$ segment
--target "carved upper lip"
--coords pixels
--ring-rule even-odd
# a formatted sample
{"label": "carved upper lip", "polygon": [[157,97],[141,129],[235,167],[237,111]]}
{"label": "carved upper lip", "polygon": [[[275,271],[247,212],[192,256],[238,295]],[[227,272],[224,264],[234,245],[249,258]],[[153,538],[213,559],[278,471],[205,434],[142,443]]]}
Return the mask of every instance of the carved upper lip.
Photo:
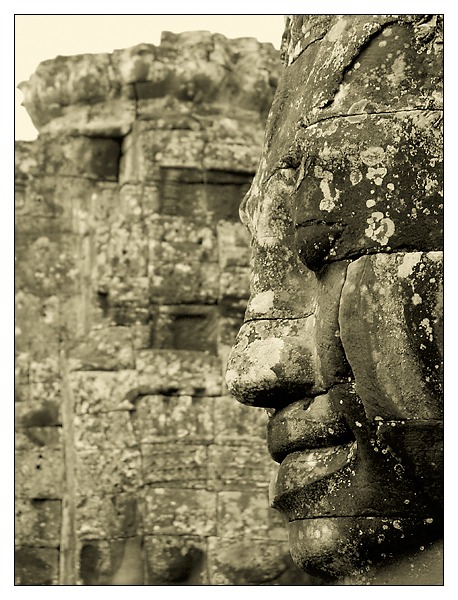
{"label": "carved upper lip", "polygon": [[352,432],[341,416],[330,411],[324,395],[314,398],[305,398],[288,405],[275,413],[269,420],[267,431],[267,442],[269,452],[274,460],[280,463],[287,455],[297,451],[312,449],[323,448],[345,444],[355,439]]}

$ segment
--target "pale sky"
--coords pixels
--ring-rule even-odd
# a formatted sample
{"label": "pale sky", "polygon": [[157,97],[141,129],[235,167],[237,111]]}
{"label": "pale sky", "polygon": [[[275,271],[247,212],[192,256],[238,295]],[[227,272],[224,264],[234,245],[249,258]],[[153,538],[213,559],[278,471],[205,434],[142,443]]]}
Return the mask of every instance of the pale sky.
{"label": "pale sky", "polygon": [[[15,15],[15,85],[30,78],[41,61],[54,58],[58,55],[111,52],[116,49],[126,48],[141,43],[159,44],[161,32],[167,30],[176,33],[195,30],[207,30],[213,33],[221,33],[229,38],[244,37],[254,37],[263,42],[271,42],[278,50],[284,26],[284,15],[205,15],[108,15],[104,14],[48,15],[28,15]],[[23,98],[23,93],[16,89],[15,100],[15,138],[19,140],[28,140],[35,139],[37,132],[21,103]]]}

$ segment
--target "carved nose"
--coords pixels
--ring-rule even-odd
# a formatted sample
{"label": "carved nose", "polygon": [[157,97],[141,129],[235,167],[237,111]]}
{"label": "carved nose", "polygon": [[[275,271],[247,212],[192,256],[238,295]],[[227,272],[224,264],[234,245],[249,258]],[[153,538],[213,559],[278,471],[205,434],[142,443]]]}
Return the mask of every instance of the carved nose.
{"label": "carved nose", "polygon": [[229,357],[226,375],[226,380],[229,390],[239,402],[247,405],[278,409],[298,399],[323,393],[329,385],[320,370],[320,362],[314,349],[315,314],[308,317],[297,319],[271,319],[251,321],[244,324],[240,330]]}
{"label": "carved nose", "polygon": [[[226,378],[229,391],[243,404],[261,407],[279,409],[297,400],[325,393],[333,384],[346,381],[350,370],[340,340],[338,317],[340,295],[345,279],[347,265],[342,261],[328,265],[318,273],[298,267],[297,255],[284,245],[279,245],[254,255],[254,264],[258,266],[252,282],[252,294],[246,312],[246,320],[239,332],[228,359]],[[261,267],[269,264],[275,250],[276,265],[281,264],[282,269],[276,270]]]}

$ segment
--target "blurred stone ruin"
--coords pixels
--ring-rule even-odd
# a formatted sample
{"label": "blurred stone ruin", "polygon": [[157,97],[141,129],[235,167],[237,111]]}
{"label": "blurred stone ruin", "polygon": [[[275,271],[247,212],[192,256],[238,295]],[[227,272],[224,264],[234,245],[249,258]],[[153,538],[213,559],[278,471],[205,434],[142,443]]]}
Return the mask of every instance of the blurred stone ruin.
{"label": "blurred stone ruin", "polygon": [[265,122],[281,71],[280,55],[272,45],[251,38],[227,39],[223,35],[201,31],[178,34],[164,32],[159,46],[144,44],[107,54],[60,57],[41,63],[28,81],[21,84],[26,109],[39,132],[37,141],[15,143],[16,216],[16,476],[16,585],[308,585],[320,583],[293,566],[281,515],[268,506],[267,487],[274,464],[265,450],[265,411],[244,407],[228,395],[223,379],[227,356],[242,321],[248,296],[250,241],[238,214],[239,204],[249,187],[260,156]]}

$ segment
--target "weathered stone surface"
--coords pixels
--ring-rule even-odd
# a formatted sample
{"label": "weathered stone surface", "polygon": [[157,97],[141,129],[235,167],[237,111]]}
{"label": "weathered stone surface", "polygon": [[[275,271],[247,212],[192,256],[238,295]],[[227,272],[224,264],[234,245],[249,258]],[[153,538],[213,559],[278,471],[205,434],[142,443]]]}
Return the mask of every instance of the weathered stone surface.
{"label": "weathered stone surface", "polygon": [[78,496],[76,504],[76,530],[80,540],[95,540],[132,537],[141,532],[141,513],[137,496],[130,493],[119,493],[115,495],[100,496],[92,494],[85,496]]}
{"label": "weathered stone surface", "polygon": [[256,411],[251,408],[235,403],[230,395],[215,399],[214,410],[215,444],[233,445],[265,443],[266,434],[267,416],[261,408]]}
{"label": "weathered stone surface", "polygon": [[118,180],[118,166],[121,149],[119,142],[112,139],[92,138],[80,136],[62,136],[56,137],[43,134],[37,139],[35,153],[37,160],[36,168],[40,175],[52,175],[58,172],[60,177],[81,177],[92,179],[114,181]]}
{"label": "weathered stone surface", "polygon": [[[142,44],[123,50],[116,50],[113,55],[103,54],[94,55],[86,54],[68,57],[59,56],[55,59],[42,62],[28,82],[19,85],[24,95],[24,103],[38,130],[50,121],[61,118],[54,127],[61,131],[75,126],[71,122],[67,124],[62,114],[69,105],[91,106],[85,111],[81,110],[78,120],[99,121],[106,110],[104,100],[120,102],[124,98],[134,97],[149,101],[149,118],[155,104],[161,106],[161,99],[167,97],[174,99],[179,110],[189,113],[193,105],[200,106],[204,115],[209,103],[216,105],[227,105],[237,109],[265,115],[268,110],[281,69],[275,49],[269,44],[261,44],[252,38],[241,38],[228,41],[223,35],[206,32],[188,32],[180,34],[163,32],[160,46]],[[125,112],[117,110],[121,117],[121,123],[116,125],[123,131],[129,121]],[[113,116],[109,115],[109,127],[113,129]],[[91,127],[85,124],[85,134],[89,133]]]}
{"label": "weathered stone surface", "polygon": [[15,403],[15,421],[17,426],[28,427],[45,427],[61,425],[60,406],[60,395],[54,396],[47,387],[39,384],[30,384],[32,398],[30,402],[26,402],[26,398],[22,397],[22,401]]}
{"label": "weathered stone surface", "polygon": [[[59,583],[69,585],[213,585],[207,565],[213,551],[207,540],[218,533],[218,491],[248,489],[250,479],[258,485],[270,459],[261,460],[263,412],[246,415],[243,407],[216,406],[225,391],[222,381],[228,351],[244,313],[248,296],[249,237],[239,222],[239,206],[250,185],[260,154],[265,119],[282,66],[273,47],[248,38],[229,40],[218,34],[194,32],[177,35],[164,33],[160,46],[145,44],[111,54],[59,57],[41,64],[28,83],[21,85],[27,107],[40,133],[36,143],[18,144],[15,153],[17,274],[16,419],[18,510],[18,544],[52,546],[60,555]],[[44,573],[36,572],[33,546],[29,573],[22,572],[20,584],[47,581],[46,562],[40,563]],[[249,536],[256,537],[257,504],[244,513]],[[216,463],[210,470],[209,452]]]}
{"label": "weathered stone surface", "polygon": [[287,517],[293,558],[298,566],[327,580],[361,574],[361,568],[371,572],[366,581],[374,585],[389,561],[401,561],[408,585],[419,573],[421,558],[411,573],[407,565],[418,547],[443,536],[442,471],[442,356],[443,140],[442,136],[443,18],[439,15],[289,15],[281,50],[287,67],[277,89],[267,123],[262,156],[253,182],[239,213],[252,234],[251,293],[244,321],[228,360],[227,388],[244,404],[268,407],[270,417],[267,436],[269,450],[280,465],[270,487],[270,503]]}
{"label": "weathered stone surface", "polygon": [[267,490],[259,491],[250,490],[240,491],[218,491],[218,513],[217,528],[218,536],[222,538],[238,538],[246,536],[248,538],[264,538],[277,541],[283,541],[287,539],[284,519],[280,514],[269,506]]}
{"label": "weathered stone surface", "polygon": [[156,486],[163,486],[169,488],[197,488],[201,489],[207,487],[208,455],[207,445],[193,445],[189,444],[181,446],[177,444],[173,446],[156,444],[141,444],[143,476],[145,484],[152,484]]}
{"label": "weathered stone surface", "polygon": [[292,563],[286,543],[273,544],[264,540],[219,540],[215,538],[210,538],[209,542],[211,546],[213,559],[210,568],[212,585],[311,585],[313,580],[310,576],[301,571]]}
{"label": "weathered stone surface", "polygon": [[130,370],[135,368],[135,362],[130,331],[128,327],[105,327],[107,328],[93,329],[88,336],[72,349],[69,355],[73,370],[78,371],[105,371]]}
{"label": "weathered stone surface", "polygon": [[156,536],[145,536],[145,549],[147,573],[146,585],[208,585],[205,561],[206,545],[201,542],[194,537],[180,536]]}
{"label": "weathered stone surface", "polygon": [[366,414],[372,419],[377,417],[381,420],[438,419],[443,418],[442,393],[443,302],[443,252],[418,253],[408,253],[380,254],[359,259],[350,265],[342,294],[340,313],[341,337],[357,381],[357,393],[364,400]]}
{"label": "weathered stone surface", "polygon": [[131,401],[136,397],[136,392],[132,398],[130,393],[138,388],[138,376],[136,370],[120,370],[118,371],[75,371],[71,373],[69,377],[75,403],[75,412],[83,414],[88,413],[104,413],[110,411],[125,410],[133,410],[134,407]]}
{"label": "weathered stone surface", "polygon": [[248,445],[240,444],[236,446],[219,444],[210,446],[208,450],[208,472],[210,489],[221,490],[254,490],[258,488],[266,488],[274,470],[274,466],[271,459],[266,455],[264,443],[259,444],[252,443]]}
{"label": "weathered stone surface", "polygon": [[202,396],[219,396],[221,392],[222,373],[219,358],[202,352],[189,351],[145,350],[138,353],[136,362],[138,371],[139,389],[139,394],[146,395],[154,395],[163,394],[167,395]]}
{"label": "weathered stone surface", "polygon": [[54,427],[48,428],[38,428],[30,427],[16,432],[15,481],[15,497],[43,499],[61,499],[63,490],[63,471],[64,467],[59,428]]}
{"label": "weathered stone surface", "polygon": [[217,506],[217,498],[215,494],[203,489],[187,489],[156,487],[148,486],[145,490],[146,509],[144,517],[144,529],[146,534],[169,535],[191,535],[207,537],[216,533]]}
{"label": "weathered stone surface", "polygon": [[144,444],[164,444],[168,447],[175,444],[209,444],[213,439],[213,408],[215,400],[212,398],[184,396],[168,396],[148,395],[139,397],[135,402],[135,410],[132,414],[132,422],[139,441]]}
{"label": "weathered stone surface", "polygon": [[83,585],[142,585],[144,577],[143,568],[144,568],[142,548],[143,536],[134,536],[127,539],[87,541],[82,542],[78,549],[79,565],[79,583]]}
{"label": "weathered stone surface", "polygon": [[15,535],[18,544],[36,545],[37,546],[58,548],[60,544],[61,513],[62,509],[61,500],[33,499],[29,499],[17,498],[15,504]]}
{"label": "weathered stone surface", "polygon": [[75,437],[74,441],[76,449],[87,450],[94,449],[107,450],[110,448],[117,448],[132,447],[137,445],[137,440],[132,425],[129,412],[125,410],[123,411],[112,411],[104,413],[94,413],[75,415],[74,420]]}
{"label": "weathered stone surface", "polygon": [[18,546],[15,550],[15,585],[58,585],[58,580],[59,550],[52,548]]}
{"label": "weathered stone surface", "polygon": [[102,453],[98,450],[79,450],[76,459],[76,485],[79,493],[83,496],[113,494],[124,492],[134,492],[142,484],[141,473],[141,458],[139,450],[132,447],[120,448],[110,448],[108,452]]}
{"label": "weathered stone surface", "polygon": [[219,328],[219,314],[216,306],[190,305],[159,306],[154,321],[154,325],[151,332],[151,344],[152,348],[197,351],[213,354],[217,354],[217,336]]}

